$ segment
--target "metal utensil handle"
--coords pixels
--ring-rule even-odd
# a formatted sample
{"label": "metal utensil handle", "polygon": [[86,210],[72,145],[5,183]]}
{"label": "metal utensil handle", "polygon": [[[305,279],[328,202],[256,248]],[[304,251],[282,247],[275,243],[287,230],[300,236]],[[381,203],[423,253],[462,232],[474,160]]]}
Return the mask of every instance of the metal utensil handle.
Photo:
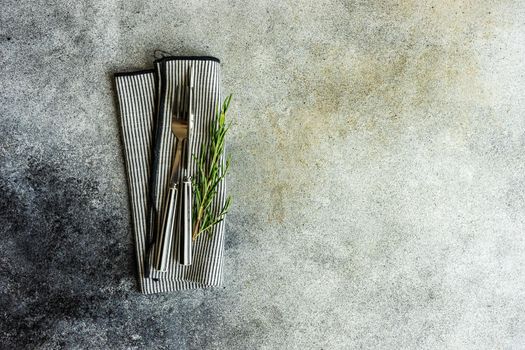
{"label": "metal utensil handle", "polygon": [[180,244],[180,260],[179,262],[183,265],[192,265],[192,183],[190,179],[186,177],[182,184],[182,197],[181,228],[180,233],[181,231]]}
{"label": "metal utensil handle", "polygon": [[157,239],[155,253],[155,268],[160,271],[166,271],[172,254],[175,230],[175,226],[177,222],[176,217],[176,208],[178,201],[178,184],[176,180],[176,173],[180,163],[182,150],[182,143],[178,140],[175,154],[175,158],[172,167],[170,181],[166,198],[164,215],[162,225]]}
{"label": "metal utensil handle", "polygon": [[172,247],[173,249],[174,232],[176,210],[175,211],[178,197],[178,184],[175,184],[168,189],[168,193],[166,199],[165,209],[162,226],[156,248],[155,263],[156,269],[160,271],[166,271],[171,257]]}

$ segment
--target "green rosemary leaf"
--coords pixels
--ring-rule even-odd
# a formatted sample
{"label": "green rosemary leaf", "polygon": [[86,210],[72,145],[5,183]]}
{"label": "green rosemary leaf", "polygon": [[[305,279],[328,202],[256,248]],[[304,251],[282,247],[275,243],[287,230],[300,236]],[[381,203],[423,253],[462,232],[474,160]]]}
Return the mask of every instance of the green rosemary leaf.
{"label": "green rosemary leaf", "polygon": [[193,212],[193,239],[198,238],[200,234],[207,233],[209,238],[213,233],[212,227],[224,220],[233,199],[228,195],[222,208],[218,208],[215,202],[215,199],[219,189],[219,185],[226,175],[231,163],[231,157],[229,156],[224,160],[222,156],[224,152],[226,135],[231,126],[231,123],[226,123],[226,115],[232,99],[232,94],[226,97],[221,106],[217,105],[215,121],[210,125],[209,132],[210,137],[209,143],[203,146],[199,155],[194,157],[197,165],[197,172],[196,177],[193,181],[195,198]]}

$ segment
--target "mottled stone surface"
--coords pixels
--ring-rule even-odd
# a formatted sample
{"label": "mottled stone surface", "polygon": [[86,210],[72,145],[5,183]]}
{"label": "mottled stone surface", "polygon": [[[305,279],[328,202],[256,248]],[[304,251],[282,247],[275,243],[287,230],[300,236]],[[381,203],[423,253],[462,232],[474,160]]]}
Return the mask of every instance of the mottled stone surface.
{"label": "mottled stone surface", "polygon": [[[443,349],[523,349],[525,345],[525,20],[524,1],[207,1],[2,1],[0,7],[0,348],[5,349]],[[155,48],[179,54],[208,54],[222,58],[223,91],[235,93],[231,117],[235,119],[228,146],[234,161],[228,184],[236,202],[228,219],[224,288],[143,297],[136,291],[134,255],[122,151],[111,76],[114,71],[149,67]]]}

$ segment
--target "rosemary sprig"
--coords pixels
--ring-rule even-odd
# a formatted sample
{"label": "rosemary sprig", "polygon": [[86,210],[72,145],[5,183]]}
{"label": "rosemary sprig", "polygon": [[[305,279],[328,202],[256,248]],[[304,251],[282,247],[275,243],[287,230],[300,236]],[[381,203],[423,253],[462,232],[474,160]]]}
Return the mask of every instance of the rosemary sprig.
{"label": "rosemary sprig", "polygon": [[223,220],[228,211],[232,201],[231,196],[227,196],[224,206],[219,210],[215,206],[214,200],[216,196],[220,182],[225,176],[230,164],[230,157],[224,162],[221,157],[224,151],[225,142],[225,136],[231,124],[226,125],[226,114],[231,101],[232,95],[229,95],[224,101],[220,109],[217,110],[216,117],[210,128],[210,142],[208,146],[204,144],[198,157],[194,157],[197,165],[197,172],[193,182],[194,195],[193,220],[193,231],[192,236],[193,240],[197,239],[201,233],[208,233],[209,238],[213,233],[212,228]]}

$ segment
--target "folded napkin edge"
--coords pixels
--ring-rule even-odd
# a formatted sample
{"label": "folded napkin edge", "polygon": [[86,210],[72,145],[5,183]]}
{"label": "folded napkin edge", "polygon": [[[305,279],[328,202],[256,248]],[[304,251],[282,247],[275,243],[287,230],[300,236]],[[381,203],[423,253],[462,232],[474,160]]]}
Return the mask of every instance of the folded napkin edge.
{"label": "folded napkin edge", "polygon": [[[158,63],[163,62],[178,60],[192,60],[213,61],[219,63],[221,62],[218,58],[211,56],[168,56],[160,58],[154,61],[154,64]],[[155,69],[143,69],[141,70],[132,71],[118,72],[114,73],[113,78],[146,74],[155,73]]]}
{"label": "folded napkin edge", "polygon": [[114,78],[121,77],[123,77],[137,75],[152,73],[156,72],[155,71],[154,69],[144,69],[142,70],[133,71],[123,72],[117,72],[113,74]]}
{"label": "folded napkin edge", "polygon": [[154,64],[162,62],[164,62],[176,60],[197,60],[210,61],[214,61],[220,64],[220,60],[218,58],[211,56],[167,56],[158,59],[154,61]]}

